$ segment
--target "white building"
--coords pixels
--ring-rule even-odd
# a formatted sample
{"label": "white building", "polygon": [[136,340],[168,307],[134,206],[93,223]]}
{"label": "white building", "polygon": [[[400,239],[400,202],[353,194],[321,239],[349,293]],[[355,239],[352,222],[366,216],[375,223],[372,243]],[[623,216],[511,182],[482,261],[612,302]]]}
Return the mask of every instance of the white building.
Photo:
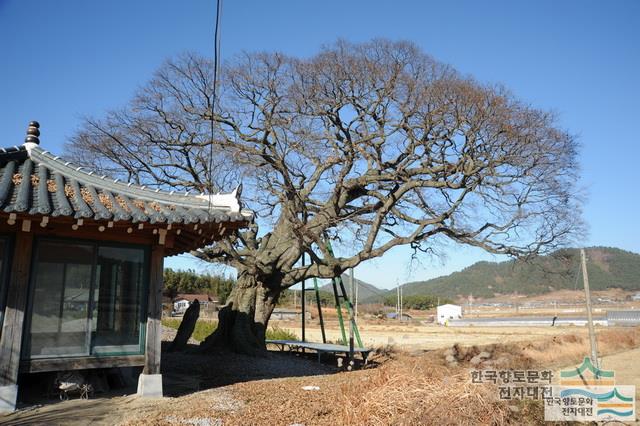
{"label": "white building", "polygon": [[185,299],[177,299],[179,300],[174,300],[173,305],[173,311],[179,313],[184,313],[188,307],[189,307],[191,302]]}
{"label": "white building", "polygon": [[437,322],[442,325],[446,324],[447,321],[455,319],[460,319],[462,316],[462,310],[461,306],[457,305],[449,304],[444,304],[446,305],[441,305],[437,307],[436,314]]}
{"label": "white building", "polygon": [[207,294],[178,294],[176,298],[173,299],[173,311],[179,314],[183,314],[194,301],[198,299],[201,309],[205,309],[210,305],[214,306],[214,307],[218,305],[218,300]]}

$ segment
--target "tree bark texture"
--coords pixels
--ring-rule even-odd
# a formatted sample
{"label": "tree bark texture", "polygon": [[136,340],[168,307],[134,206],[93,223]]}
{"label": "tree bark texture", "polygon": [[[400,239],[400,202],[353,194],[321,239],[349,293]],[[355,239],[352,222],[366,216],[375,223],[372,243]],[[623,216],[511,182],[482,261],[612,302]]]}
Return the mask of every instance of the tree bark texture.
{"label": "tree bark texture", "polygon": [[236,352],[252,355],[260,355],[266,352],[265,338],[269,318],[275,306],[281,290],[272,283],[245,272],[240,272],[236,285],[229,296],[226,305],[219,311],[219,321],[217,329],[201,343],[201,351],[206,352],[222,347],[226,347]]}

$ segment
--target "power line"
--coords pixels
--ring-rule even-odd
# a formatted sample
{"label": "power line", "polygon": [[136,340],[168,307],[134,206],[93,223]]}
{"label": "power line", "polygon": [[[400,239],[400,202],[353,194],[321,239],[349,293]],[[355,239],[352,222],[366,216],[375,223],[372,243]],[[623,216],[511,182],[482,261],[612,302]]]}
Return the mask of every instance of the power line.
{"label": "power line", "polygon": [[214,152],[213,145],[215,121],[214,118],[215,107],[217,95],[217,85],[219,64],[220,48],[220,24],[222,4],[222,0],[216,0],[216,14],[214,30],[214,53],[213,76],[213,83],[211,103],[211,114],[210,145],[210,149],[208,167],[208,175],[209,180],[208,184],[209,188],[208,205],[208,212],[210,212],[211,206],[211,196],[213,192],[213,158]]}

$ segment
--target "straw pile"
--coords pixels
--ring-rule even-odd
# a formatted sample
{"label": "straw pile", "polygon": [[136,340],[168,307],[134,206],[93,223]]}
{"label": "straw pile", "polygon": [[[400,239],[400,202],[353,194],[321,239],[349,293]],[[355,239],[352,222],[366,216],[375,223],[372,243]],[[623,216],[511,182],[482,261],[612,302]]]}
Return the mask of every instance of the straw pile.
{"label": "straw pile", "polygon": [[497,400],[497,392],[490,387],[470,384],[468,372],[458,370],[454,372],[448,368],[434,363],[431,357],[408,357],[401,362],[387,363],[371,373],[366,388],[361,383],[344,385],[337,405],[342,407],[341,424],[357,424],[380,425],[394,424],[403,425],[436,424],[440,425],[453,424],[508,424],[510,411],[506,402]]}

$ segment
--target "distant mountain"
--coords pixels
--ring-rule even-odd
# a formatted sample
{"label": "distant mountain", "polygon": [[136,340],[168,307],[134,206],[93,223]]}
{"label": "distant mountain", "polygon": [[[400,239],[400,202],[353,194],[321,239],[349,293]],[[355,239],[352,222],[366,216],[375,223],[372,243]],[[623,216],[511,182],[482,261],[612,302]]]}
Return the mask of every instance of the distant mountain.
{"label": "distant mountain", "polygon": [[[453,298],[466,297],[471,293],[474,297],[489,298],[504,294],[516,294],[535,295],[562,289],[582,288],[582,278],[580,270],[580,254],[578,249],[563,249],[546,256],[539,256],[528,261],[478,262],[467,268],[449,275],[425,281],[411,282],[404,285],[404,295],[430,295]],[[601,247],[586,248],[589,282],[592,290],[603,290],[609,288],[619,288],[629,290],[640,290],[640,254],[630,252],[615,248]],[[388,293],[394,293],[395,289]]]}
{"label": "distant mountain", "polygon": [[[360,301],[378,296],[383,296],[386,294],[387,290],[380,289],[375,286],[374,285],[355,278],[354,280],[358,286],[358,298]],[[343,274],[342,279],[348,296],[350,297],[350,279],[348,274]],[[320,287],[320,290],[328,293],[333,294],[333,289],[331,283],[328,283]]]}

